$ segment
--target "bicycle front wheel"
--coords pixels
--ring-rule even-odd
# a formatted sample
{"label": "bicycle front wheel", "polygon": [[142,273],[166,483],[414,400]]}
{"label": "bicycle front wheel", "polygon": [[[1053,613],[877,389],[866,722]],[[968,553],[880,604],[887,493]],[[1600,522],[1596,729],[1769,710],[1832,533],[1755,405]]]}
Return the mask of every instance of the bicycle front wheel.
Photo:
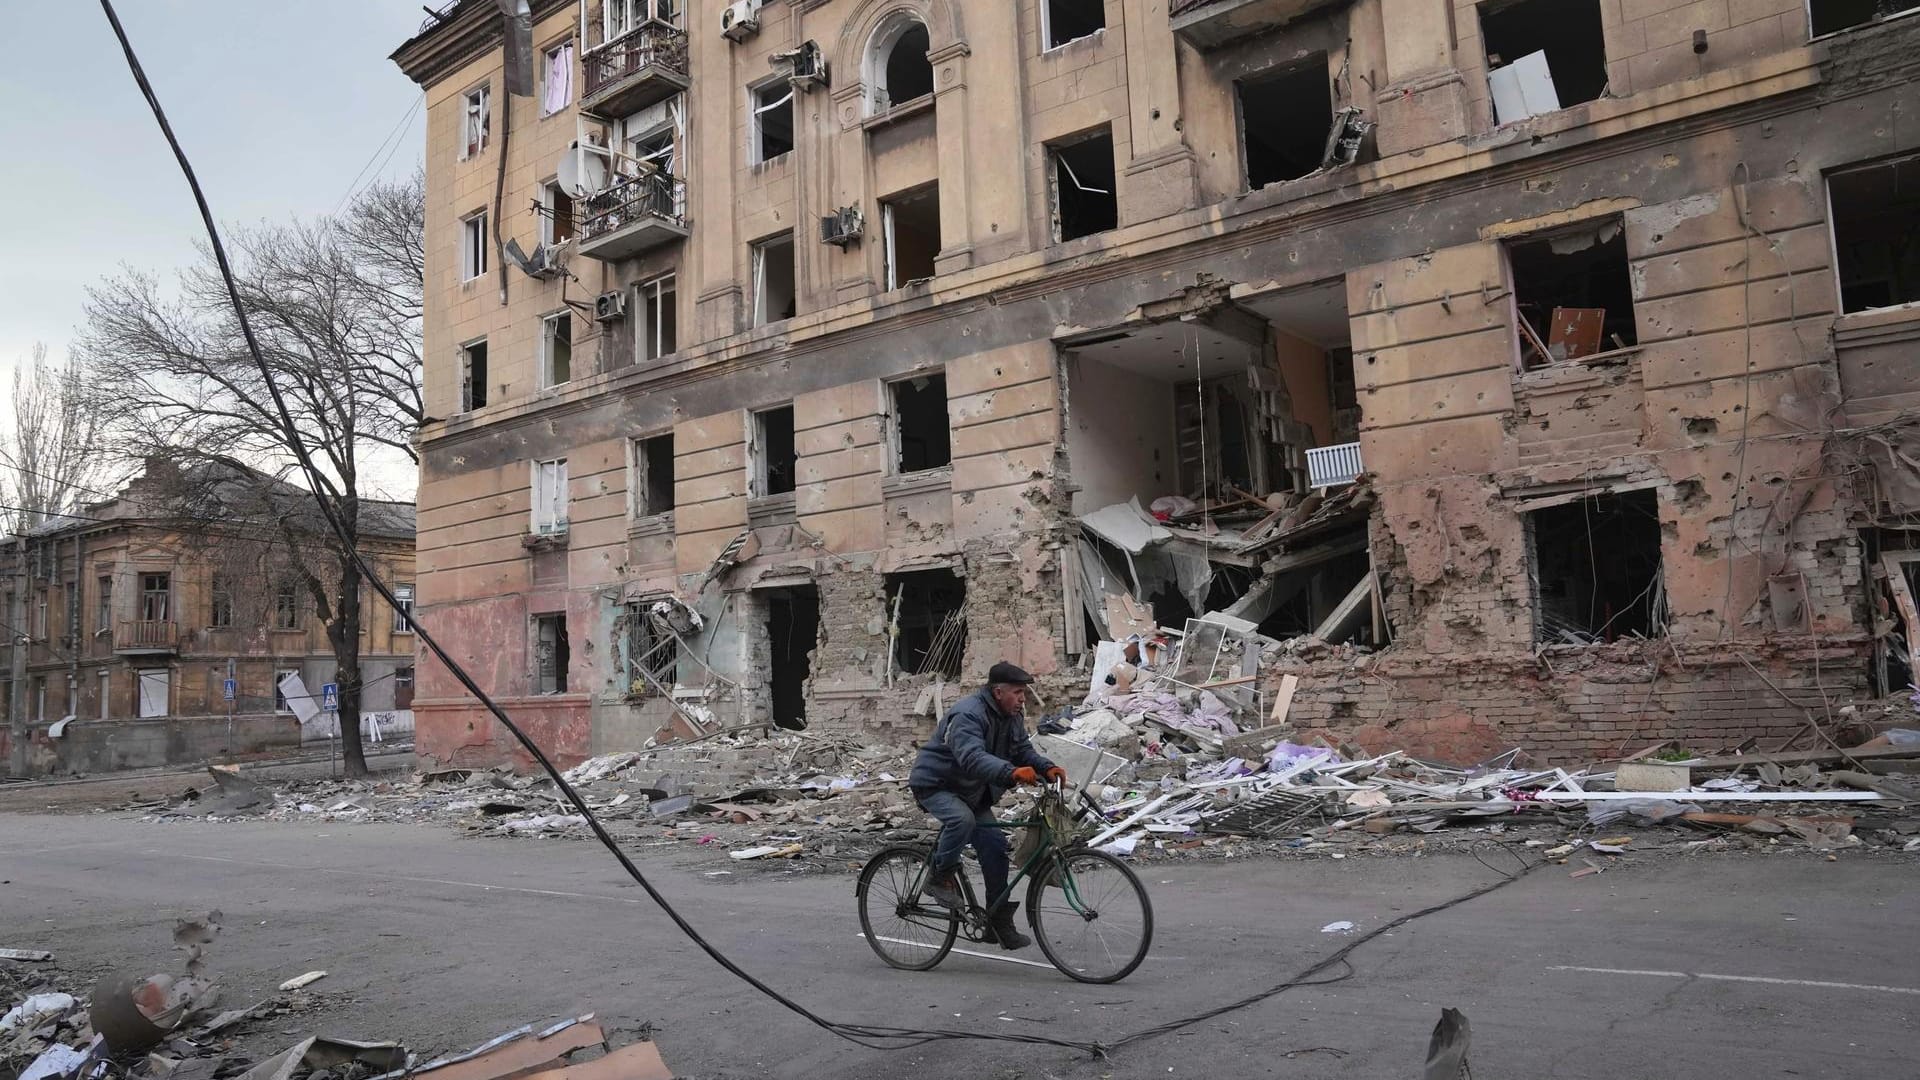
{"label": "bicycle front wheel", "polygon": [[1114,983],[1134,971],[1147,955],[1153,931],[1153,916],[1147,892],[1131,869],[1112,856],[1092,849],[1064,853],[1034,877],[1028,891],[1028,911],[1034,934],[1047,958],[1062,972],[1077,981],[1092,983]]}
{"label": "bicycle front wheel", "polygon": [[859,914],[864,935],[873,949],[887,965],[907,970],[927,971],[944,959],[954,944],[959,926],[958,917],[922,894],[932,871],[927,850],[919,847],[897,846],[883,849],[864,866],[857,887]]}

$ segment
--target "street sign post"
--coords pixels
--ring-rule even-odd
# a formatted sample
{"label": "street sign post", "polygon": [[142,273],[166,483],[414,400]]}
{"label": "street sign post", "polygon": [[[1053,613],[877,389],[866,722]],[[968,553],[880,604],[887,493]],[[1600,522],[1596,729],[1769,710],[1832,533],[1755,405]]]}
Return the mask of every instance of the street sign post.
{"label": "street sign post", "polygon": [[[329,714],[337,714],[338,708],[337,683],[329,682],[322,685],[322,712]],[[332,716],[328,722],[328,733],[330,753],[330,776],[336,775],[334,765],[334,750],[338,736],[338,716]]]}

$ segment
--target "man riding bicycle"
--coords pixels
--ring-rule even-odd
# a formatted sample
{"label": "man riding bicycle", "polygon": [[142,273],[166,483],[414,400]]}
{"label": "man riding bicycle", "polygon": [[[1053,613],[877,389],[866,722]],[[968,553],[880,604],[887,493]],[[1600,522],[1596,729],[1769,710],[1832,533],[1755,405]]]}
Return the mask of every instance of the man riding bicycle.
{"label": "man riding bicycle", "polygon": [[[978,857],[989,902],[1001,899],[1009,876],[1008,843],[1003,831],[992,826],[991,808],[1012,785],[1065,779],[1065,771],[1034,750],[1022,720],[1025,697],[1033,676],[1005,660],[991,666],[987,685],[957,702],[942,718],[929,740],[921,747],[908,783],[919,805],[942,823],[932,858],[933,873],[925,895],[952,911],[965,907],[958,878],[963,850],[970,841]],[[1013,951],[1032,943],[1013,924],[1018,904],[1002,901],[991,910],[985,939]]]}

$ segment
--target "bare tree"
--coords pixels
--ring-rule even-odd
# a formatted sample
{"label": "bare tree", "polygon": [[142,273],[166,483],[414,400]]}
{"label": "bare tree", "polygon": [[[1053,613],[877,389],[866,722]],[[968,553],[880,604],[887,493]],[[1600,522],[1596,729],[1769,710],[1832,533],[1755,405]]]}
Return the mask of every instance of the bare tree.
{"label": "bare tree", "polygon": [[50,364],[45,344],[35,343],[26,362],[16,369],[13,380],[13,429],[0,440],[0,463],[6,467],[0,477],[0,492],[7,508],[3,513],[8,532],[18,533],[46,521],[50,516],[70,511],[104,473],[100,455],[101,428],[99,415],[88,407],[82,361],[73,353],[63,365]]}
{"label": "bare tree", "polygon": [[[282,424],[209,252],[166,283],[130,268],[90,289],[82,345],[91,405],[105,425],[108,447],[123,460],[167,459],[185,476],[219,476],[221,498],[197,502],[205,529],[218,535],[247,518],[273,531],[278,562],[299,581],[324,626],[334,655],[344,758],[350,775],[366,773],[360,730],[362,578],[348,551],[360,547],[368,497],[365,467],[379,455],[397,453],[414,462],[413,433],[421,418],[420,359],[424,202],[418,173],[409,181],[373,184],[339,217],[231,231],[229,238],[238,288],[272,379],[294,417],[291,432]],[[319,472],[314,493],[344,526],[346,540],[336,537],[309,503],[303,512],[288,499],[299,495],[296,446],[304,447]]]}

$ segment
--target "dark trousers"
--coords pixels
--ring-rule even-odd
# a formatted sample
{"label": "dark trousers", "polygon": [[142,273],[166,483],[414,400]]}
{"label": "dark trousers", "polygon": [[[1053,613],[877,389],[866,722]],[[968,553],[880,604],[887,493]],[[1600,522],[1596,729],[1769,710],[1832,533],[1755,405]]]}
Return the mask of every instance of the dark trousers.
{"label": "dark trousers", "polygon": [[935,870],[940,871],[959,868],[964,847],[971,842],[978,857],[986,891],[982,901],[989,904],[999,899],[1006,888],[1009,872],[1008,843],[1005,830],[991,826],[992,817],[988,806],[973,807],[959,796],[949,791],[915,791],[916,799],[921,807],[941,822],[941,828],[932,859]]}

